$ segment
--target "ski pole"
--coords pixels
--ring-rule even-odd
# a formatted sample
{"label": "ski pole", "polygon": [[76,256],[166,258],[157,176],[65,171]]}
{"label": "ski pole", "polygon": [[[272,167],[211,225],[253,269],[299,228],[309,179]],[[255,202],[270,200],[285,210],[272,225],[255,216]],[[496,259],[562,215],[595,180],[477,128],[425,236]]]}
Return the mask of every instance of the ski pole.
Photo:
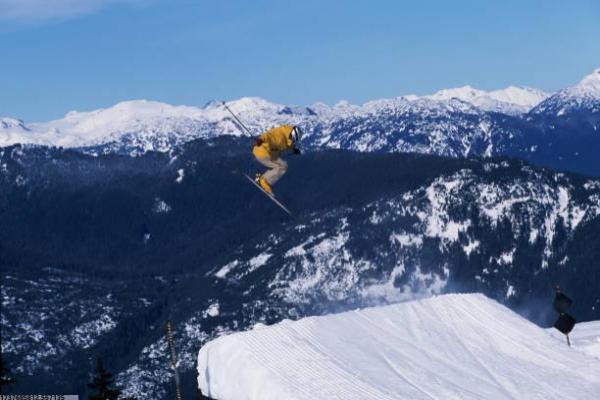
{"label": "ski pole", "polygon": [[242,127],[249,136],[254,137],[254,136],[252,133],[241,121],[226,104],[223,100],[222,103],[222,104],[233,117],[238,124]]}

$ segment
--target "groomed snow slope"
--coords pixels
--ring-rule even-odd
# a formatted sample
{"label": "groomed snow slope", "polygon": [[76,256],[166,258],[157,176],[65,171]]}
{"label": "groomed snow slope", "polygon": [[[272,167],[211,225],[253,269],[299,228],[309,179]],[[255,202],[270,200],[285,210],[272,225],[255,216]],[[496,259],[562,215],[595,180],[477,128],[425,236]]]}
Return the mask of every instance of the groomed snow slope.
{"label": "groomed snow slope", "polygon": [[286,321],[272,326],[222,337],[208,343],[200,350],[198,364],[199,386],[203,393],[215,399],[224,400],[378,399],[444,399],[594,399],[600,392],[600,361],[594,357],[569,349],[564,342],[483,295],[439,295],[429,299],[326,316],[306,318],[295,322]]}
{"label": "groomed snow slope", "polygon": [[[576,350],[595,357],[600,360],[600,321],[594,321],[590,322],[577,323],[570,335],[570,340],[572,347]],[[562,341],[566,340],[562,334],[554,328],[551,328],[547,330],[552,336],[556,337]]]}

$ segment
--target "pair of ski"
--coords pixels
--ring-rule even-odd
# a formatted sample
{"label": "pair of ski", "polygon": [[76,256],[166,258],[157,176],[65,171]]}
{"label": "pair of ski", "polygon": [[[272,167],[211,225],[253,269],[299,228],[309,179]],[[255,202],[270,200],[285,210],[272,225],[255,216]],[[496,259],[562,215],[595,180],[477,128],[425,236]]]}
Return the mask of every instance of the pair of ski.
{"label": "pair of ski", "polygon": [[255,186],[262,192],[278,206],[288,214],[290,215],[292,214],[290,210],[285,207],[280,201],[276,199],[274,194],[271,194],[267,192],[253,179],[249,176],[245,174],[243,175]]}

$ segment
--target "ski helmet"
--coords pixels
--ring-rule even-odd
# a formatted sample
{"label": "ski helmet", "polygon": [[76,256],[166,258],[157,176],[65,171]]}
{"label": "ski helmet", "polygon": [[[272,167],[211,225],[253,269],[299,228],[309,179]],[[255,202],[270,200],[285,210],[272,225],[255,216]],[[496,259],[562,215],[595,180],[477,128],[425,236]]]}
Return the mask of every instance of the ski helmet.
{"label": "ski helmet", "polygon": [[296,143],[300,141],[303,135],[303,132],[300,127],[296,126],[294,126],[291,133],[291,138],[294,143]]}

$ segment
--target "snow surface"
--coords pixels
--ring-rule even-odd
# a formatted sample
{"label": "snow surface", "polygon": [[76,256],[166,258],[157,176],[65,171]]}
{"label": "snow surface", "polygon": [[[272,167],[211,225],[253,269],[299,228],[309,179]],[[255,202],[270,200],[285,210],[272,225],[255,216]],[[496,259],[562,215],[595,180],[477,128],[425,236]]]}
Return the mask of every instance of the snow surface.
{"label": "snow surface", "polygon": [[500,112],[510,114],[518,114],[525,113],[549,96],[548,94],[540,90],[526,87],[509,86],[508,88],[492,91],[485,91],[473,88],[470,85],[458,88],[441,90],[432,95],[424,97],[434,100],[441,101],[448,101],[452,99],[458,99],[472,104],[483,110],[488,111]]}
{"label": "snow surface", "polygon": [[600,67],[590,74],[586,76],[576,85],[572,87],[565,89],[562,91],[568,93],[572,96],[588,96],[598,98],[600,98]]}
{"label": "snow surface", "polygon": [[[6,146],[16,143],[50,145],[66,147],[82,147],[99,145],[119,141],[128,140],[147,150],[165,151],[170,149],[171,142],[183,142],[202,137],[212,137],[219,134],[242,135],[243,133],[219,102],[208,103],[204,108],[189,106],[176,106],[160,102],[144,100],[133,100],[119,103],[111,107],[87,112],[70,111],[64,118],[46,122],[26,124],[22,121],[10,118],[0,118],[0,146]],[[307,109],[299,107],[293,108],[269,102],[259,98],[246,97],[226,104],[256,133],[282,122],[297,122],[308,113]]]}
{"label": "snow surface", "polygon": [[136,100],[118,103],[112,107],[88,112],[71,111],[62,119],[27,125],[23,123],[7,125],[0,137],[0,145],[8,145],[16,142],[52,145],[70,147],[85,146],[105,142],[114,137],[116,133],[124,133],[145,128],[144,121],[148,122],[159,119],[167,121],[185,117],[192,119],[200,116],[202,110],[194,107],[176,106],[152,101]]}
{"label": "snow surface", "polygon": [[[578,351],[594,356],[600,360],[600,321],[587,322],[577,323],[569,336],[572,347]],[[548,331],[551,335],[562,341],[566,341],[565,337],[560,332],[553,328],[548,329]]]}
{"label": "snow surface", "polygon": [[422,300],[319,317],[305,318],[295,322],[287,321],[271,326],[221,337],[210,342],[201,349],[198,356],[198,384],[203,393],[218,400],[385,399],[545,399],[594,399],[600,392],[600,360],[566,346],[564,340],[531,323],[492,300],[480,294],[444,295]]}
{"label": "snow surface", "polygon": [[[181,143],[201,137],[206,138],[224,134],[240,136],[243,132],[220,102],[211,102],[203,107],[172,105],[156,101],[133,100],[121,102],[111,107],[85,112],[71,111],[63,118],[46,122],[28,123],[12,118],[0,118],[0,146],[7,146],[17,143],[69,147],[88,147],[117,142],[127,142],[130,146],[145,150],[168,151],[174,143]],[[257,97],[246,97],[226,103],[240,118],[251,131],[257,133],[282,123],[303,124],[309,133],[316,124],[352,116],[375,114],[383,110],[392,113],[408,109],[423,113],[446,109],[459,110],[473,113],[479,110],[501,112],[509,114],[523,114],[547,97],[546,93],[535,89],[510,86],[505,89],[487,92],[467,87],[442,90],[431,96],[417,96],[411,95],[394,98],[371,101],[359,106],[342,101],[332,107],[319,102],[310,107],[290,106],[273,103]]]}
{"label": "snow surface", "polygon": [[578,84],[561,90],[546,99],[532,109],[532,114],[543,113],[554,114],[558,117],[569,113],[574,110],[586,109],[595,112],[600,111],[600,67],[581,80]]}

